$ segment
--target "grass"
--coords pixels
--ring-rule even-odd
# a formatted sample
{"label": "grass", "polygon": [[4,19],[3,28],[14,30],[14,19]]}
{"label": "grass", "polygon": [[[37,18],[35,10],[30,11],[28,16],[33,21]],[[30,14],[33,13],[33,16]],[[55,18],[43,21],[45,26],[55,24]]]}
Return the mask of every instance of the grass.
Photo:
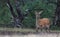
{"label": "grass", "polygon": [[[18,32],[36,32],[36,30],[34,29],[22,28],[24,29],[18,28],[0,28],[0,31],[7,31]],[[60,32],[60,30],[50,30],[53,32]]]}
{"label": "grass", "polygon": [[18,32],[16,31],[23,32],[36,32],[35,29],[27,29],[15,28],[0,28],[0,31],[11,31]]}

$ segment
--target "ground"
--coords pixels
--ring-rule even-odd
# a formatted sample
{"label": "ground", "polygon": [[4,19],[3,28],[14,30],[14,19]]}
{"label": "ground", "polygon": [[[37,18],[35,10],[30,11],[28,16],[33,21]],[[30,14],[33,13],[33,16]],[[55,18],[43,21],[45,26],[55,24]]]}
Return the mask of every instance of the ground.
{"label": "ground", "polygon": [[57,31],[53,30],[52,32],[52,30],[49,32],[36,32],[35,29],[25,29],[15,28],[11,29],[13,28],[0,28],[0,37],[60,37],[60,31]]}
{"label": "ground", "polygon": [[59,34],[57,33],[41,33],[37,34],[33,34],[21,35],[16,35],[18,34],[12,35],[0,35],[0,37],[60,37],[60,32]]}

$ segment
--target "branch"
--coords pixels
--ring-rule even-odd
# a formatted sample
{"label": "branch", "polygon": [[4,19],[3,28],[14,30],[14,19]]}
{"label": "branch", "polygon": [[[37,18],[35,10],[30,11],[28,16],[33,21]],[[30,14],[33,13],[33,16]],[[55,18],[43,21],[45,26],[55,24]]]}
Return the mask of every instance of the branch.
{"label": "branch", "polygon": [[20,6],[20,2],[17,0],[15,0],[16,12],[17,10],[18,17],[20,20],[21,23],[22,21],[24,18],[24,17],[21,10]]}
{"label": "branch", "polygon": [[11,5],[9,0],[7,0],[7,6],[8,6],[10,10],[12,15],[14,18],[17,17],[14,12],[12,5]]}

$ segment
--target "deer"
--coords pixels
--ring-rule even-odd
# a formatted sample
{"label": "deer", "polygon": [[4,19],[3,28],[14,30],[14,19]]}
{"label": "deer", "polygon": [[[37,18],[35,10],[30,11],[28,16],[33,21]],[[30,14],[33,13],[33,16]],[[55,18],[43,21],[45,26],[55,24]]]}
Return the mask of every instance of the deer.
{"label": "deer", "polygon": [[38,32],[39,28],[42,32],[43,29],[47,29],[45,30],[49,32],[50,30],[49,31],[50,27],[51,24],[49,23],[51,23],[49,18],[40,18],[40,14],[44,11],[39,11],[41,12],[35,12],[36,16],[36,32]]}

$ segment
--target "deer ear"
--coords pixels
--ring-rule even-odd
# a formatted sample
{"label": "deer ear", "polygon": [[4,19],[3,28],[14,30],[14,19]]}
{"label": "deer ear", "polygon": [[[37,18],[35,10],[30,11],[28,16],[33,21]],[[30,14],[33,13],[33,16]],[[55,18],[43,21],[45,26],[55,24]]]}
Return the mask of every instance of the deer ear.
{"label": "deer ear", "polygon": [[44,11],[40,11],[39,14],[40,14]]}

